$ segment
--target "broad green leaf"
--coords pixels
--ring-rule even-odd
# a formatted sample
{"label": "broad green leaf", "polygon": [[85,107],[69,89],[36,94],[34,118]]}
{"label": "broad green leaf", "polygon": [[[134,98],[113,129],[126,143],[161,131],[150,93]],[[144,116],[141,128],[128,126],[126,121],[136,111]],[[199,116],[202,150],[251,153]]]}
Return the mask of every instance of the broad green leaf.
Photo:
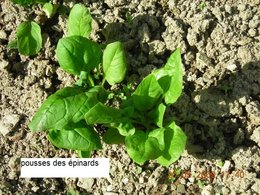
{"label": "broad green leaf", "polygon": [[166,104],[171,104],[175,102],[181,94],[182,90],[183,78],[183,69],[181,61],[181,54],[180,49],[176,49],[176,51],[172,54],[163,68],[157,70],[152,73],[155,76],[164,92],[164,97]]}
{"label": "broad green leaf", "polygon": [[27,56],[34,55],[38,53],[42,47],[42,42],[41,29],[39,25],[37,23],[28,21],[22,23],[18,26],[16,34],[17,38],[17,45],[19,53]]}
{"label": "broad green leaf", "polygon": [[70,12],[70,13],[68,21],[68,35],[70,36],[77,35],[81,36],[86,37],[88,38],[90,34],[92,29],[91,25],[92,21],[92,18],[89,11],[84,5],[80,4],[75,4]]}
{"label": "broad green leaf", "polygon": [[158,159],[157,157],[157,162],[164,166],[168,166],[174,162],[179,159],[185,148],[187,138],[183,131],[182,131],[180,127],[178,127],[173,121],[166,129],[164,132],[164,138],[165,148],[162,154]]}
{"label": "broad green leaf", "polygon": [[121,121],[122,115],[123,114],[121,110],[107,106],[101,103],[97,103],[96,105],[89,110],[88,111],[85,115],[85,119],[88,124],[102,124],[117,123]]}
{"label": "broad green leaf", "polygon": [[58,91],[54,94],[48,97],[47,99],[36,113],[28,127],[33,131],[38,131],[55,129],[60,130],[72,122],[76,123],[83,119],[84,119],[84,114],[99,102],[105,102],[106,98],[106,94],[105,90],[101,87],[95,87],[86,92],[83,88],[77,87],[67,87]]}
{"label": "broad green leaf", "polygon": [[72,149],[74,150],[87,151],[89,152],[96,149],[100,149],[102,148],[99,136],[91,127],[86,127],[88,128],[79,128],[71,130],[52,130],[48,132],[48,138],[51,142],[54,145],[59,148]]}
{"label": "broad green leaf", "polygon": [[129,155],[133,160],[135,162],[141,165],[146,161],[158,158],[161,154],[159,142],[158,142],[157,138],[151,136],[150,138],[148,135],[148,134],[142,131],[138,130],[136,130],[134,135],[128,136],[125,139],[126,148]]}
{"label": "broad green leaf", "polygon": [[162,97],[163,95],[163,91],[161,87],[156,79],[154,75],[150,74],[141,81],[143,82],[140,83],[135,91],[132,96],[133,100],[134,107],[138,110],[143,111],[148,110],[157,104]]}
{"label": "broad green leaf", "polygon": [[155,123],[158,127],[162,128],[163,126],[164,112],[165,114],[166,107],[165,105],[161,103],[162,104],[160,104],[151,111],[148,114],[148,116],[154,121],[154,125]]}
{"label": "broad green leaf", "polygon": [[157,128],[159,129],[155,129],[151,131],[150,131],[148,136],[151,137],[153,137],[157,139],[159,144],[159,148],[161,152],[162,151],[165,149],[164,136],[164,134],[165,128]]}
{"label": "broad green leaf", "polygon": [[120,83],[124,79],[126,72],[126,62],[124,50],[123,45],[121,42],[117,41],[106,46],[103,56],[103,67],[105,78],[110,85],[115,85],[113,84]]}
{"label": "broad green leaf", "polygon": [[82,71],[89,72],[94,68],[98,66],[101,61],[101,57],[102,53],[100,46],[96,43],[85,38],[81,36],[72,36],[64,38],[63,38],[59,40],[56,51],[58,61],[61,67],[67,72],[74,75],[80,75],[81,70]]}
{"label": "broad green leaf", "polygon": [[103,141],[107,143],[108,144],[123,144],[125,139],[125,137],[121,135],[120,134],[117,129],[113,128],[109,128],[104,134],[103,137]]}
{"label": "broad green leaf", "polygon": [[120,123],[112,124],[110,125],[114,127],[114,128],[118,128],[117,129],[122,136],[126,136],[133,135],[135,131],[135,127],[133,126],[129,120],[125,119],[122,118]]}

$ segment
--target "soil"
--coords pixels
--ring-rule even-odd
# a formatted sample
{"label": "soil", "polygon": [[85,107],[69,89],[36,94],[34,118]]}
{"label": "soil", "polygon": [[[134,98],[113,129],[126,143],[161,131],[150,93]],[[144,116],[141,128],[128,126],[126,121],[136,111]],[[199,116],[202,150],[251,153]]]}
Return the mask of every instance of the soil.
{"label": "soil", "polygon": [[[92,39],[100,43],[106,43],[116,40],[122,41],[125,45],[129,67],[126,81],[137,83],[154,69],[164,64],[172,51],[179,47],[182,51],[182,59],[185,70],[183,94],[169,112],[185,132],[188,137],[187,147],[180,159],[169,167],[163,167],[151,160],[141,167],[135,164],[128,156],[123,145],[104,145],[102,150],[95,152],[94,157],[106,157],[110,159],[110,177],[106,179],[85,179],[75,178],[53,179],[19,179],[19,158],[24,157],[71,157],[76,155],[71,151],[58,150],[53,147],[46,138],[46,133],[31,133],[28,128],[28,124],[36,111],[46,98],[60,88],[71,85],[75,82],[75,78],[61,70],[55,58],[55,49],[58,39],[65,35],[67,15],[56,15],[49,20],[39,5],[24,7],[15,5],[8,0],[1,0],[0,5],[0,168],[0,194],[67,194],[71,189],[84,194],[103,194],[107,195],[126,194],[197,194],[209,195],[218,194],[258,194],[260,190],[260,160],[259,156],[260,132],[260,0],[235,1],[231,0],[199,1],[179,0],[101,0],[63,1],[53,0],[54,3],[61,3],[69,9],[76,2],[81,2],[89,8],[94,19]],[[43,49],[36,57],[23,57],[15,50],[7,49],[8,43],[15,38],[15,31],[19,23],[31,18],[41,24],[44,41]],[[174,180],[172,175],[180,169],[182,173]]]}

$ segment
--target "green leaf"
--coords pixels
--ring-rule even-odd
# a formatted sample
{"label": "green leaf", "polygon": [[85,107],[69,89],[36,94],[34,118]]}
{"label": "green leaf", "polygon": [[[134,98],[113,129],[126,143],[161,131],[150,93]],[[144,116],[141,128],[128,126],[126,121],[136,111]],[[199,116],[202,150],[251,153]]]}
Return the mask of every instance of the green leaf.
{"label": "green leaf", "polygon": [[105,102],[107,96],[105,90],[101,87],[98,86],[91,89],[87,92],[83,88],[77,87],[67,87],[63,89],[59,90],[54,94],[48,97],[48,99],[44,102],[40,108],[36,113],[28,127],[33,131],[38,131],[55,129],[60,130],[67,126],[72,122],[76,123],[83,119],[84,119],[84,114],[99,102]]}
{"label": "green leaf", "polygon": [[103,56],[103,67],[105,78],[110,85],[115,85],[113,84],[120,83],[124,79],[126,72],[126,62],[124,50],[123,45],[121,42],[117,41],[118,42],[111,43],[105,48]]}
{"label": "green leaf", "polygon": [[154,109],[148,113],[148,115],[154,122],[158,127],[162,128],[163,126],[164,112],[165,114],[166,107],[165,105],[161,103],[162,104],[160,104]]}
{"label": "green leaf", "polygon": [[91,151],[86,151],[76,150],[76,152],[77,152],[79,157],[82,158],[90,158],[91,156]]}
{"label": "green leaf", "polygon": [[148,135],[148,134],[142,131],[138,130],[136,130],[134,135],[128,136],[125,139],[126,148],[129,155],[133,160],[135,162],[141,165],[146,161],[158,158],[161,154],[159,142],[158,142],[157,138],[151,136],[150,138]]}
{"label": "green leaf", "polygon": [[178,127],[173,121],[166,129],[164,132],[164,138],[165,148],[162,154],[163,155],[158,158],[157,157],[157,162],[164,166],[168,166],[174,162],[179,159],[185,148],[187,138],[183,131],[182,131],[180,127]]}
{"label": "green leaf", "polygon": [[89,11],[84,5],[80,4],[75,4],[70,12],[70,13],[68,21],[68,36],[78,35],[81,36],[86,37],[88,38],[91,32],[92,28],[91,26],[92,22],[92,18]]}
{"label": "green leaf", "polygon": [[9,41],[9,42],[7,46],[8,49],[18,49],[17,43],[17,39],[16,39]]}
{"label": "green leaf", "polygon": [[49,0],[35,0],[35,3],[39,3],[41,4],[51,1]]}
{"label": "green leaf", "polygon": [[74,150],[87,151],[89,152],[96,149],[100,149],[102,148],[99,136],[91,127],[87,127],[85,128],[78,128],[71,130],[50,130],[48,133],[48,138],[53,145],[59,148],[72,149]]}
{"label": "green leaf", "polygon": [[13,3],[23,5],[29,5],[37,3],[45,3],[49,1],[50,0],[11,0]]}
{"label": "green leaf", "polygon": [[88,124],[101,124],[118,123],[122,118],[122,114],[123,114],[121,110],[107,106],[101,103],[97,103],[96,105],[89,110],[88,111],[85,115],[85,119]]}
{"label": "green leaf", "polygon": [[43,8],[43,10],[46,14],[48,18],[50,18],[54,16],[58,7],[58,5],[53,4],[49,3],[45,3],[43,6],[42,10]]}
{"label": "green leaf", "polygon": [[116,127],[114,128],[118,128],[117,129],[122,136],[126,136],[133,135],[135,131],[135,128],[131,123],[129,119],[124,119],[122,118],[121,120],[122,122],[114,124],[111,124],[111,126]]}
{"label": "green leaf", "polygon": [[143,80],[138,86],[132,96],[133,100],[134,107],[138,110],[143,111],[148,110],[157,104],[162,97],[163,95],[163,91],[161,87],[156,79],[154,75],[151,74],[146,77]]}
{"label": "green leaf", "polygon": [[172,54],[163,68],[157,70],[152,73],[155,76],[164,92],[164,97],[166,104],[173,104],[178,98],[181,95],[183,82],[183,69],[181,59],[181,54],[180,49],[176,49],[176,51]]}
{"label": "green leaf", "polygon": [[17,38],[17,44],[19,53],[27,56],[34,55],[38,53],[42,47],[42,41],[41,30],[40,26],[36,23],[27,21],[22,23],[18,26],[16,34]]}
{"label": "green leaf", "polygon": [[11,0],[13,3],[23,5],[29,5],[34,3],[34,0]]}
{"label": "green leaf", "polygon": [[107,143],[108,144],[123,144],[125,139],[125,137],[120,134],[117,129],[113,128],[109,128],[104,134],[103,137],[103,141]]}
{"label": "green leaf", "polygon": [[66,194],[67,195],[79,195],[81,194],[77,191],[73,189],[69,189]]}
{"label": "green leaf", "polygon": [[102,52],[100,46],[96,43],[85,38],[81,36],[72,36],[64,38],[63,38],[59,40],[56,51],[58,61],[61,67],[67,72],[74,75],[80,75],[81,70],[82,71],[89,72],[100,64]]}
{"label": "green leaf", "polygon": [[149,137],[153,137],[157,139],[158,140],[159,146],[160,151],[163,151],[165,149],[164,134],[165,128],[157,128],[159,129],[155,129],[149,132]]}

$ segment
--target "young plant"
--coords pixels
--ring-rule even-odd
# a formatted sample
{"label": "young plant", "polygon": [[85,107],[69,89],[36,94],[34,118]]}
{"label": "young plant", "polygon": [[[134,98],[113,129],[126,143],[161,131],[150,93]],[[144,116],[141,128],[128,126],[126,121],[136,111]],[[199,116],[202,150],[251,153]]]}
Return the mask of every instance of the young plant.
{"label": "young plant", "polygon": [[[107,104],[110,92],[104,88],[105,81],[110,85],[114,85],[123,81],[126,73],[126,61],[122,42],[109,43],[103,51],[100,45],[92,41],[87,38],[91,31],[91,17],[87,9],[83,5],[76,4],[72,9],[69,17],[68,28],[69,29],[68,36],[59,40],[56,51],[58,61],[63,70],[71,74],[79,76],[79,81],[73,86],[58,90],[55,94],[51,95],[47,99],[36,113],[28,127],[33,131],[48,130],[48,138],[56,147],[76,150],[83,157],[90,157],[91,151],[102,148],[101,140],[109,144],[125,144],[129,155],[136,163],[141,164],[148,160],[155,159],[162,165],[168,166],[179,158],[185,147],[186,139],[185,135],[172,119],[165,120],[164,114],[167,106],[175,102],[180,95],[182,90],[182,75],[183,73],[179,48],[170,57],[165,65],[161,68],[154,71],[142,80],[133,93],[127,94],[121,104],[118,108],[112,107]],[[93,70],[102,70],[103,80],[97,80],[93,75]],[[105,133],[101,135],[95,127],[98,123],[107,129]]]}
{"label": "young plant", "polygon": [[38,53],[42,47],[42,42],[41,27],[36,23],[31,21],[27,21],[22,23],[18,26],[16,34],[17,42],[17,47],[20,54],[27,55],[27,56],[34,55]]}

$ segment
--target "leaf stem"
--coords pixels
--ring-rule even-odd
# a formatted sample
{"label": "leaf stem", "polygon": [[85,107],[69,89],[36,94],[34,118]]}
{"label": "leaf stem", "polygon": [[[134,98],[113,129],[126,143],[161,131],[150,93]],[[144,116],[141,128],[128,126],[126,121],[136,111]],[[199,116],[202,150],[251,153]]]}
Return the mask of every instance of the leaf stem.
{"label": "leaf stem", "polygon": [[94,81],[93,80],[93,79],[89,73],[88,76],[89,77],[87,77],[89,85],[92,87],[96,86],[95,85]]}
{"label": "leaf stem", "polygon": [[105,82],[106,81],[104,77],[103,77],[101,85],[102,85],[102,88],[104,86]]}

